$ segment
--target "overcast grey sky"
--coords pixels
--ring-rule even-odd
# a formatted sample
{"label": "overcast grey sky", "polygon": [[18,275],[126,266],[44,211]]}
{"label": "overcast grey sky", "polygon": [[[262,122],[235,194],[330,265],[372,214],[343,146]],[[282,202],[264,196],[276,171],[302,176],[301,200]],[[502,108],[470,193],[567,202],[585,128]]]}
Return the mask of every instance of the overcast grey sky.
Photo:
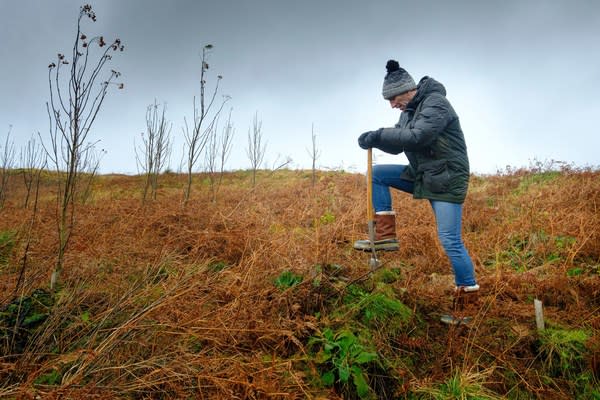
{"label": "overcast grey sky", "polygon": [[[288,156],[293,159],[292,167],[310,168],[311,125],[315,130],[322,168],[343,168],[353,171],[364,171],[366,155],[355,143],[359,133],[395,124],[400,114],[380,97],[386,61],[393,57],[417,80],[428,74],[443,83],[462,121],[473,172],[492,173],[507,166],[528,166],[532,160],[560,160],[580,166],[600,166],[600,136],[597,119],[600,109],[600,2],[591,0],[417,1],[391,0],[309,0],[297,1],[275,0],[106,0],[90,2],[97,16],[97,23],[85,22],[82,30],[90,36],[103,35],[108,39],[121,38],[126,50],[116,55],[108,67],[121,71],[125,89],[110,92],[90,135],[106,152],[101,165],[102,172],[137,173],[133,143],[145,129],[145,108],[155,100],[167,104],[167,117],[172,123],[175,146],[170,168],[178,170],[184,117],[191,119],[193,97],[199,95],[200,59],[203,45],[213,44],[208,81],[210,87],[218,74],[223,76],[220,94],[231,96],[232,118],[236,132],[228,169],[248,168],[247,135],[255,111],[262,123],[267,166]],[[73,45],[80,0],[0,0],[0,74],[0,138],[4,139],[10,124],[17,148],[38,132],[46,138],[49,125],[45,105],[49,98],[47,67],[59,52],[69,54]],[[377,162],[405,162],[404,156],[391,156],[376,154]]]}

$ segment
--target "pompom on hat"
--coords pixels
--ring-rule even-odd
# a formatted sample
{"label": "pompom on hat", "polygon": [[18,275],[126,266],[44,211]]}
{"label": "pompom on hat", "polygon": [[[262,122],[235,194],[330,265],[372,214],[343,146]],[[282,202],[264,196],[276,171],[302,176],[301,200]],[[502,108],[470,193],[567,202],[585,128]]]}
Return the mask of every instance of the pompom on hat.
{"label": "pompom on hat", "polygon": [[390,100],[397,96],[417,88],[416,84],[412,77],[405,69],[401,68],[396,60],[388,60],[386,66],[387,73],[384,79],[382,93],[385,100]]}

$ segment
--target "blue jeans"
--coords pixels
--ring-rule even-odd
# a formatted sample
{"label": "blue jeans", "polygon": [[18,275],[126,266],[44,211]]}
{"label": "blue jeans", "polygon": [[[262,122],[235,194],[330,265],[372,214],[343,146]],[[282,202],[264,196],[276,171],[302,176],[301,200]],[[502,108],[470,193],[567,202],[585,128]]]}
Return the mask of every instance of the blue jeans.
{"label": "blue jeans", "polygon": [[[462,223],[462,204],[431,200],[430,201],[435,217],[437,228],[438,237],[449,259],[453,269],[456,287],[476,285],[474,269],[472,261],[465,247],[461,237]],[[409,193],[413,193],[413,182],[399,178],[406,167],[406,165],[373,165],[373,180],[372,195],[375,212],[384,211],[392,211],[392,203],[390,187]]]}

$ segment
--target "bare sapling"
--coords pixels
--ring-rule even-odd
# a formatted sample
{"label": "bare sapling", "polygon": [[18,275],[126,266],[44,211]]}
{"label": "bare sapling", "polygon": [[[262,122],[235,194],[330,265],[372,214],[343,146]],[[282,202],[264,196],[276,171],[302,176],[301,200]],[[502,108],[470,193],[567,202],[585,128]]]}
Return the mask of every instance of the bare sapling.
{"label": "bare sapling", "polygon": [[124,46],[119,38],[108,44],[103,36],[88,37],[81,29],[82,21],[87,18],[95,22],[96,16],[90,5],[84,5],[80,9],[77,25],[77,30],[70,60],[63,54],[59,53],[56,61],[49,65],[48,79],[50,92],[50,101],[46,103],[50,122],[50,144],[44,146],[47,155],[57,172],[57,220],[58,250],[57,259],[51,279],[51,288],[55,287],[64,263],[64,258],[73,229],[76,211],[76,200],[81,193],[82,175],[84,171],[97,170],[98,157],[94,152],[96,142],[90,142],[89,135],[110,87],[123,88],[123,84],[114,81],[121,75],[112,68],[109,73],[105,73],[105,68],[112,58],[112,53],[124,51]]}
{"label": "bare sapling", "polygon": [[34,136],[28,140],[26,145],[20,150],[20,161],[23,180],[25,187],[25,196],[23,204],[23,208],[28,208],[32,193],[32,190],[38,186],[42,170],[47,166],[47,157],[38,141],[37,143]]}
{"label": "bare sapling", "polygon": [[6,200],[7,194],[8,182],[11,171],[14,167],[15,154],[14,143],[10,138],[12,127],[10,125],[4,144],[0,153],[0,208],[3,207]]}
{"label": "bare sapling", "polygon": [[206,146],[211,133],[215,128],[216,122],[224,106],[229,99],[229,96],[224,96],[218,108],[214,109],[215,105],[215,101],[219,90],[219,83],[223,76],[218,75],[212,93],[208,97],[206,93],[207,85],[207,74],[209,69],[208,58],[213,48],[211,44],[203,46],[202,52],[200,84],[200,108],[198,109],[195,96],[193,102],[193,117],[192,126],[189,126],[185,118],[183,131],[185,142],[185,146],[184,150],[187,176],[187,181],[184,192],[184,205],[187,204],[191,194],[193,179],[193,174],[197,167]]}
{"label": "bare sapling", "polygon": [[253,119],[252,127],[248,131],[248,146],[246,149],[246,153],[250,162],[252,174],[252,182],[253,188],[256,184],[256,178],[257,172],[263,162],[266,151],[266,143],[263,143],[262,128],[262,122],[258,118],[258,112],[256,112]]}
{"label": "bare sapling", "polygon": [[271,175],[275,173],[277,171],[284,169],[290,165],[293,161],[293,160],[290,155],[284,156],[280,155],[279,153],[273,162],[271,168],[270,166]]}
{"label": "bare sapling", "polygon": [[231,152],[235,130],[231,121],[232,110],[230,108],[227,121],[225,125],[222,129],[219,136],[216,125],[209,137],[206,152],[206,170],[208,175],[211,197],[211,201],[216,202],[217,194],[223,179],[226,164]]}
{"label": "bare sapling", "polygon": [[321,154],[320,150],[318,150],[316,140],[316,135],[314,131],[314,124],[312,124],[311,129],[311,148],[307,150],[312,162],[312,179],[311,177],[312,186],[315,186],[316,180],[316,163],[319,158]]}
{"label": "bare sapling", "polygon": [[166,107],[164,104],[159,111],[159,105],[155,100],[154,104],[148,106],[146,112],[146,132],[142,132],[142,144],[135,149],[138,167],[144,175],[144,185],[142,197],[142,201],[145,202],[149,195],[151,199],[156,200],[158,184],[158,179],[161,173],[168,165],[172,149],[172,143],[171,132],[172,124],[166,119]]}

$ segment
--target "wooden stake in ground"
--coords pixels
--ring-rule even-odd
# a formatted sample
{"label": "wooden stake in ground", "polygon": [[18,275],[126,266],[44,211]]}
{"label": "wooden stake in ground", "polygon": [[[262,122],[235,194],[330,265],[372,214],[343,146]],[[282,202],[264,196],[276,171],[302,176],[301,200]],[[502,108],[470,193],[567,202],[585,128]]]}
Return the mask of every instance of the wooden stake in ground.
{"label": "wooden stake in ground", "polygon": [[368,227],[369,239],[371,247],[372,254],[369,262],[369,266],[372,271],[376,270],[380,267],[380,263],[377,257],[375,246],[375,228],[374,213],[372,199],[372,148],[368,148],[367,177],[367,207]]}
{"label": "wooden stake in ground", "polygon": [[544,330],[545,328],[543,313],[543,306],[542,301],[538,300],[539,299],[534,299],[534,307],[535,311],[536,325],[538,330]]}

